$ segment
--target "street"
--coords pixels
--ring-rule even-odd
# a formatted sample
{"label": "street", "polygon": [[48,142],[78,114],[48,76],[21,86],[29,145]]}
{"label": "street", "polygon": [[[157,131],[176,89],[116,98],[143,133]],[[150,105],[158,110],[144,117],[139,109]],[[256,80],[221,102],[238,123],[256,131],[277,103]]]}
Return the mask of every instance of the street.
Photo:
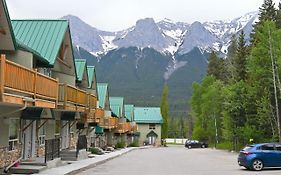
{"label": "street", "polygon": [[186,174],[195,175],[264,175],[279,174],[281,173],[281,169],[276,169],[264,170],[260,172],[248,171],[243,168],[238,166],[237,161],[237,153],[232,153],[224,151],[211,149],[187,149],[182,146],[170,146],[166,148],[156,148],[144,149],[136,150],[117,158],[80,173],[78,175],[89,175],[87,174],[96,175],[145,175],[188,175]]}

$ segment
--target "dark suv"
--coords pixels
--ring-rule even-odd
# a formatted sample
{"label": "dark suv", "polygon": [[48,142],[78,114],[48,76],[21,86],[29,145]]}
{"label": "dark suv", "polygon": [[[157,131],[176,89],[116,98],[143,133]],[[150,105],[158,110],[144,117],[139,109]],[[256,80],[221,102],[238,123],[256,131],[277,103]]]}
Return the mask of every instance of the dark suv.
{"label": "dark suv", "polygon": [[190,149],[191,148],[207,148],[208,146],[208,144],[204,142],[201,142],[197,140],[187,140],[185,144],[185,147]]}

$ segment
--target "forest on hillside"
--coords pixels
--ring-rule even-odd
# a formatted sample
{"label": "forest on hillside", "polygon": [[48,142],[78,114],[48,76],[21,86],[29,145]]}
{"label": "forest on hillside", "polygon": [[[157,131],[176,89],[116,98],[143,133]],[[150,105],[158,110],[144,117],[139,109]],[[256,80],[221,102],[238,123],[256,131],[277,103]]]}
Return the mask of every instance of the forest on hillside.
{"label": "forest on hillside", "polygon": [[265,0],[263,4],[260,8],[259,21],[254,26],[250,43],[246,43],[245,38],[245,33],[241,31],[239,37],[233,37],[226,59],[219,58],[215,52],[212,52],[209,58],[209,62],[207,74],[201,83],[193,83],[191,104],[192,108],[192,119],[194,123],[192,136],[196,139],[203,140],[222,148],[238,150],[243,146],[248,143],[249,139],[254,139],[255,142],[281,141],[280,113],[281,99],[281,82],[280,78],[281,74],[281,3],[279,3],[279,7],[275,9],[275,4],[270,0]]}

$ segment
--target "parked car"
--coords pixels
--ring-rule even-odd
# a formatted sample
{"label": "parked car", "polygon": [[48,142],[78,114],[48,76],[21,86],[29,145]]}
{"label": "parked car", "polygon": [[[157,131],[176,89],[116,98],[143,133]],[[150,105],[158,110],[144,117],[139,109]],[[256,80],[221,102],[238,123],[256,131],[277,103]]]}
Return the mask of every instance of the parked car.
{"label": "parked car", "polygon": [[204,142],[201,142],[197,140],[187,140],[185,143],[185,147],[190,149],[191,148],[207,148],[208,146],[208,144]]}
{"label": "parked car", "polygon": [[281,143],[262,143],[260,144],[256,144],[247,146],[240,151],[238,158],[238,165],[243,166],[248,169],[259,171],[263,169],[265,167],[281,167]]}

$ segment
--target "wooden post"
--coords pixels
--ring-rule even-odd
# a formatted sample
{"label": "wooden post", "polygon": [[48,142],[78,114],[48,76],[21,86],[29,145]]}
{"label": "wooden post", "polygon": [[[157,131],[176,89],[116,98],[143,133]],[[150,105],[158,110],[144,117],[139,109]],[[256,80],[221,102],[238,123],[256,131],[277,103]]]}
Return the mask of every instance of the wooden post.
{"label": "wooden post", "polygon": [[35,75],[34,76],[33,88],[34,92],[34,100],[36,100],[37,96],[36,98],[37,91],[36,93],[37,89],[37,80],[38,76],[37,78],[38,74],[37,69],[35,69],[34,72]]}
{"label": "wooden post", "polygon": [[4,87],[5,79],[4,81],[5,77],[5,67],[6,59],[5,55],[2,54],[1,56],[0,71],[0,101],[2,101],[3,103],[4,99]]}
{"label": "wooden post", "polygon": [[65,84],[67,83],[63,84],[64,97],[64,101],[63,104],[64,102],[64,107],[62,108],[66,109],[67,99],[67,84]]}
{"label": "wooden post", "polygon": [[78,89],[79,88],[75,87],[75,98],[76,96],[75,100],[76,112],[78,110],[77,105],[78,107]]}
{"label": "wooden post", "polygon": [[59,84],[59,80],[60,79],[56,78],[57,84],[56,98],[56,103],[55,101],[56,105],[55,103],[55,108],[57,108],[59,100],[59,91],[60,87]]}

